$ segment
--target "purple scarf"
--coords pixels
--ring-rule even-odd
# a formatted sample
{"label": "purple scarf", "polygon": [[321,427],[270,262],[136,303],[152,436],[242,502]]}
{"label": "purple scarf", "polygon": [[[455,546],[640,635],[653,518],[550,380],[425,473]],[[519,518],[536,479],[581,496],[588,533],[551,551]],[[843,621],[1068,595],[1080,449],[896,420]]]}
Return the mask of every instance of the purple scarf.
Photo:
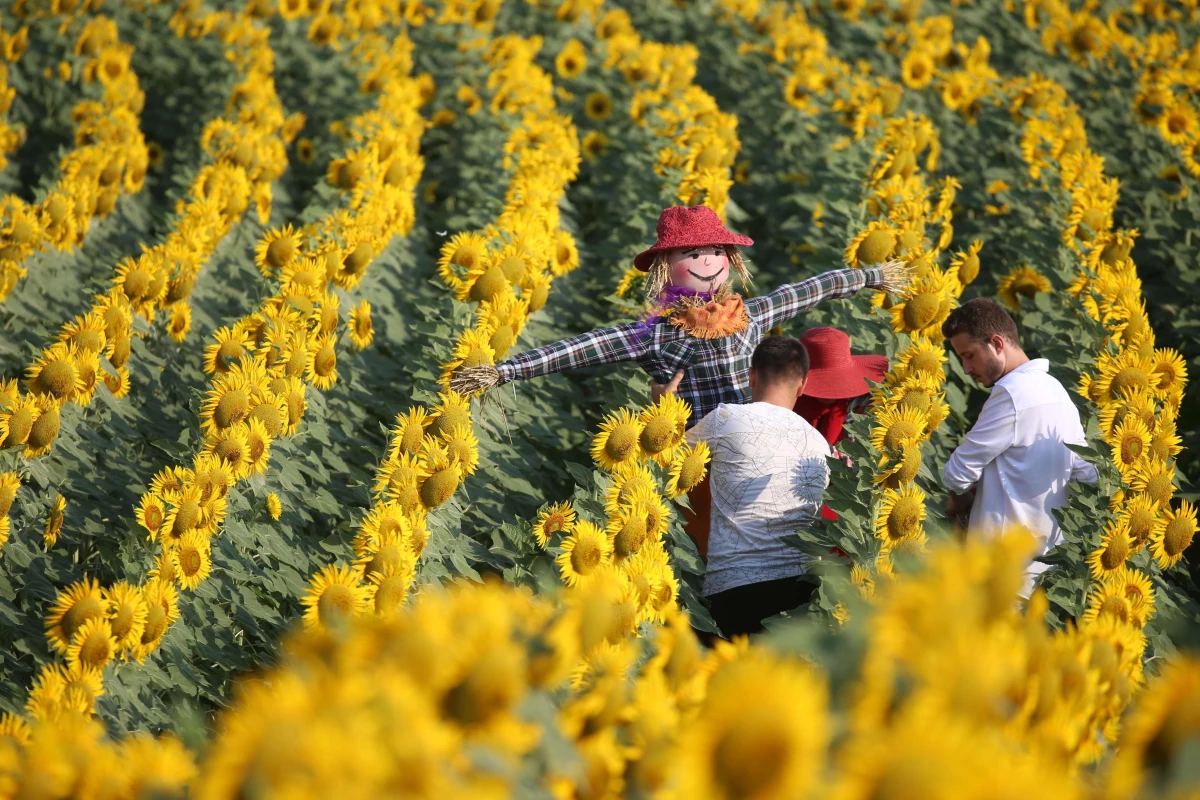
{"label": "purple scarf", "polygon": [[638,322],[638,326],[634,334],[635,341],[640,341],[653,330],[656,325],[667,319],[668,315],[654,312],[661,309],[668,309],[684,297],[697,297],[706,303],[711,301],[714,293],[694,290],[686,287],[667,285],[643,313]]}

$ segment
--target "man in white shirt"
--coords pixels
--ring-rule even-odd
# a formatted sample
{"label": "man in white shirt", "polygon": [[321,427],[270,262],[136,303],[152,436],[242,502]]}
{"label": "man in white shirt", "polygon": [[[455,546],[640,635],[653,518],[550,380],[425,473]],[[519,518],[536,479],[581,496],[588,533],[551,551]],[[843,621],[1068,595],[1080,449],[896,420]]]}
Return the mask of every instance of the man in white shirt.
{"label": "man in white shirt", "polygon": [[[1086,443],[1079,413],[1062,384],[1048,373],[1047,359],[1029,359],[1020,346],[1016,325],[1008,312],[990,299],[975,298],[952,312],[941,329],[961,360],[965,373],[992,390],[974,425],[946,463],[942,478],[950,494],[945,508],[950,516],[961,518],[969,512],[968,533],[986,536],[998,535],[1011,527],[1023,526],[1038,538],[1040,556],[1060,542],[1060,529],[1052,511],[1066,504],[1069,481],[1096,483],[1097,471],[1064,445]],[[1028,597],[1037,575],[1050,567],[1035,560],[1028,569],[1023,596]]]}
{"label": "man in white shirt", "polygon": [[807,603],[817,583],[803,580],[807,556],[782,540],[798,528],[810,526],[820,515],[823,492],[828,483],[830,448],[824,437],[792,409],[807,380],[809,361],[804,345],[796,338],[777,336],[765,339],[753,352],[749,376],[752,402],[740,405],[721,404],[686,433],[690,442],[705,440],[712,453],[710,472],[712,503],[707,568],[703,589],[715,620],[726,637],[762,631],[762,620]]}

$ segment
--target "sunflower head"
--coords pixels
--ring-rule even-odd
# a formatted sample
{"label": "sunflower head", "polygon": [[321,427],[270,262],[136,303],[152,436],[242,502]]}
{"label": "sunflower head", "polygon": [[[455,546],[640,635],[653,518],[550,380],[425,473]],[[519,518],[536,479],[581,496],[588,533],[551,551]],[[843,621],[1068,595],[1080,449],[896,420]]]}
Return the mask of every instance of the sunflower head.
{"label": "sunflower head", "polygon": [[573,507],[569,502],[554,504],[539,512],[538,517],[532,529],[532,533],[539,546],[546,550],[553,535],[560,533],[568,534],[573,530],[576,520],[576,513]]}
{"label": "sunflower head", "polygon": [[664,393],[657,403],[642,411],[639,418],[642,425],[638,440],[642,453],[646,458],[654,459],[663,466],[667,466],[675,448],[683,442],[687,421],[690,415],[690,405],[672,393]]}
{"label": "sunflower head", "polygon": [[866,229],[855,236],[848,245],[844,254],[844,259],[848,266],[863,268],[886,262],[894,253],[897,243],[897,231],[886,221],[877,220],[869,223]]}
{"label": "sunflower head", "polygon": [[300,604],[305,607],[304,620],[306,627],[315,628],[343,623],[350,618],[361,614],[368,608],[369,592],[362,584],[358,572],[350,567],[331,565],[324,568],[313,576]]}
{"label": "sunflower head", "polygon": [[627,409],[620,409],[614,414],[608,415],[602,423],[599,432],[592,440],[591,455],[598,465],[609,471],[614,471],[620,467],[636,462],[641,454],[639,444],[644,424]]}
{"label": "sunflower head", "polygon": [[1087,561],[1093,577],[1098,579],[1124,567],[1126,562],[1133,554],[1135,543],[1127,525],[1119,519],[1107,524],[1099,545],[1088,557]]}
{"label": "sunflower head", "polygon": [[691,445],[684,445],[678,449],[670,465],[667,492],[671,497],[678,497],[692,491],[706,476],[708,463],[711,457],[711,451],[703,440]]}
{"label": "sunflower head", "polygon": [[924,492],[917,486],[910,484],[899,491],[884,489],[877,511],[875,533],[881,541],[893,541],[916,536],[921,533],[926,513]]}
{"label": "sunflower head", "polygon": [[1197,512],[1195,506],[1184,499],[1177,509],[1166,509],[1163,513],[1163,524],[1154,534],[1151,545],[1151,552],[1160,567],[1165,569],[1177,563],[1191,544],[1197,529]]}
{"label": "sunflower head", "polygon": [[556,559],[562,580],[567,586],[574,587],[586,583],[599,572],[601,567],[611,562],[613,548],[612,543],[606,533],[593,523],[581,520],[576,523],[572,531],[564,540],[561,546],[562,550]]}

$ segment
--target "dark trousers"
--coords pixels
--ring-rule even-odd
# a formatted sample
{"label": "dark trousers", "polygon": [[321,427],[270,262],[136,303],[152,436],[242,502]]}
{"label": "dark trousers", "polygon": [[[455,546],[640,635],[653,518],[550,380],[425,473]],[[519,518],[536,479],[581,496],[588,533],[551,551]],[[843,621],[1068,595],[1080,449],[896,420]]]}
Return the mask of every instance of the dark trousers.
{"label": "dark trousers", "polygon": [[708,596],[712,617],[725,637],[730,638],[736,635],[757,633],[765,630],[762,621],[785,611],[790,611],[810,601],[818,586],[812,579],[802,576],[798,576],[739,586]]}

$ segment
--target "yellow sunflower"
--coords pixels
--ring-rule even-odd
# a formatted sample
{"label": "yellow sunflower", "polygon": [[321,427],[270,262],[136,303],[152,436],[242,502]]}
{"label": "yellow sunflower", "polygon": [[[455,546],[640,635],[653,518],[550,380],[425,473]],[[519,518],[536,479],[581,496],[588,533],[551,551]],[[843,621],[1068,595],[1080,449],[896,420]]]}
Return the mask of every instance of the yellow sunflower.
{"label": "yellow sunflower", "polygon": [[1152,366],[1153,377],[1157,377],[1157,383],[1152,387],[1161,396],[1172,394],[1181,394],[1188,378],[1186,364],[1182,356],[1175,350],[1171,348],[1162,348],[1154,350]]}
{"label": "yellow sunflower", "polygon": [[250,450],[248,438],[248,427],[245,422],[240,422],[216,434],[209,436],[205,452],[213,455],[225,461],[233,471],[235,478],[239,480],[247,476],[250,469]]}
{"label": "yellow sunflower", "polygon": [[897,383],[902,382],[908,378],[917,375],[930,376],[939,386],[945,382],[944,365],[947,359],[946,352],[940,345],[929,339],[919,336],[914,336],[908,345],[896,355],[893,371]]}
{"label": "yellow sunflower", "polygon": [[1161,116],[1158,121],[1158,129],[1163,138],[1172,145],[1180,146],[1186,144],[1200,133],[1200,118],[1189,100],[1185,97],[1175,97],[1166,105]]}
{"label": "yellow sunflower", "polygon": [[73,584],[58,593],[54,605],[47,616],[45,625],[49,644],[57,653],[65,653],[74,637],[86,622],[95,619],[103,619],[105,612],[104,600],[98,581],[86,578]]}
{"label": "yellow sunflower", "polygon": [[913,89],[923,89],[931,83],[935,74],[935,65],[932,56],[922,48],[914,47],[904,57],[901,64],[901,78],[906,87]]}
{"label": "yellow sunflower", "polygon": [[17,472],[11,472],[0,473],[0,517],[7,517],[11,510],[18,491],[21,485],[21,479]]}
{"label": "yellow sunflower", "polygon": [[1087,607],[1080,620],[1080,625],[1087,625],[1094,622],[1101,616],[1110,616],[1125,624],[1134,624],[1140,627],[1144,624],[1144,618],[1135,611],[1132,604],[1125,596],[1120,587],[1109,579],[1093,584],[1089,593]]}
{"label": "yellow sunflower", "polygon": [[1019,296],[1031,299],[1038,293],[1050,292],[1052,288],[1048,279],[1031,267],[1023,265],[1015,267],[1006,275],[1000,279],[997,288],[997,294],[1003,303],[1014,311],[1020,311]]}
{"label": "yellow sunflower", "polygon": [[107,606],[106,615],[119,650],[127,650],[137,645],[141,640],[149,610],[141,588],[122,581],[103,590],[103,596]]}
{"label": "yellow sunflower", "polygon": [[315,629],[345,622],[348,618],[362,614],[368,609],[369,591],[362,584],[359,573],[351,567],[330,565],[321,569],[310,581],[309,585],[301,599],[301,604],[304,608],[304,623],[306,628]]}
{"label": "yellow sunflower", "polygon": [[928,425],[928,415],[910,404],[903,407],[880,406],[874,413],[876,426],[872,428],[870,439],[871,445],[884,454],[884,463],[888,460],[889,454],[898,452],[906,446],[922,441]]}
{"label": "yellow sunflower", "polygon": [[1114,356],[1102,351],[1096,362],[1100,374],[1095,379],[1094,393],[1102,404],[1122,398],[1127,392],[1138,390],[1153,390],[1157,384],[1157,380],[1152,377],[1154,363],[1132,350],[1123,350]]}
{"label": "yellow sunflower", "polygon": [[367,300],[363,300],[351,309],[349,325],[349,335],[351,342],[355,348],[361,351],[370,345],[373,340],[374,334],[371,312],[371,305]]}
{"label": "yellow sunflower", "polygon": [[1150,541],[1154,534],[1163,524],[1159,508],[1151,498],[1145,494],[1133,493],[1119,509],[1119,520],[1126,525],[1134,541],[1135,549],[1139,550]]}
{"label": "yellow sunflower", "polygon": [[301,249],[300,233],[289,224],[281,229],[275,228],[267,232],[260,240],[255,249],[255,263],[264,277],[270,278],[291,264],[299,257]]}
{"label": "yellow sunflower", "polygon": [[612,562],[613,548],[612,543],[606,533],[593,523],[580,519],[561,544],[561,552],[555,559],[563,583],[570,587],[586,585],[602,567]]}
{"label": "yellow sunflower", "polygon": [[64,655],[68,664],[77,664],[96,669],[103,669],[117,654],[117,641],[113,634],[110,623],[104,616],[89,619],[81,625],[72,638]]}
{"label": "yellow sunflower", "polygon": [[442,374],[439,382],[444,389],[448,389],[450,378],[454,372],[463,367],[476,367],[495,363],[496,353],[490,343],[491,335],[489,331],[476,328],[469,328],[461,334],[456,344],[450,361],[441,365]]}
{"label": "yellow sunflower", "polygon": [[1153,612],[1155,604],[1155,596],[1149,576],[1140,571],[1126,567],[1106,575],[1103,581],[1106,585],[1117,588],[1123,597],[1127,599],[1135,610],[1141,610],[1147,619]]}
{"label": "yellow sunflower", "polygon": [[251,339],[249,335],[238,326],[231,328],[226,326],[217,329],[213,335],[214,343],[205,347],[203,369],[209,375],[223,374],[229,372],[237,361],[245,357],[250,353]]}
{"label": "yellow sunflower", "polygon": [[580,263],[578,248],[573,235],[568,231],[561,229],[556,234],[554,257],[551,266],[551,272],[556,277],[560,277],[576,269]]}
{"label": "yellow sunflower", "polygon": [[592,92],[585,97],[584,104],[584,112],[588,119],[595,121],[601,121],[608,118],[611,114],[613,109],[613,102],[612,98],[608,93],[602,92]]}
{"label": "yellow sunflower", "polygon": [[175,502],[184,491],[195,479],[195,474],[193,470],[183,467],[168,466],[159,471],[152,480],[149,487],[149,492],[159,496],[169,502]]}
{"label": "yellow sunflower", "polygon": [[64,522],[65,515],[66,499],[58,493],[48,512],[44,533],[44,543],[47,548],[54,548]]}
{"label": "yellow sunflower", "polygon": [[666,491],[669,496],[678,497],[690,492],[703,480],[707,473],[707,466],[712,454],[705,441],[700,441],[692,445],[683,445],[676,452],[669,469],[669,480]]}
{"label": "yellow sunflower", "polygon": [[1123,476],[1128,477],[1138,465],[1147,459],[1151,440],[1151,434],[1145,423],[1135,415],[1128,414],[1106,439],[1111,448],[1113,461]]}
{"label": "yellow sunflower", "polygon": [[467,276],[477,271],[487,260],[487,238],[477,233],[470,232],[457,234],[442,246],[437,266],[439,275],[448,287],[458,292],[467,286]]}
{"label": "yellow sunflower", "polygon": [[388,617],[397,613],[407,599],[413,580],[413,571],[406,568],[396,569],[386,567],[381,570],[370,573],[367,577],[367,600],[369,607],[377,616]]}
{"label": "yellow sunflower", "polygon": [[1166,509],[1174,495],[1175,489],[1175,469],[1173,464],[1166,464],[1152,460],[1139,464],[1128,479],[1129,486],[1132,492],[1144,494],[1161,509]]}
{"label": "yellow sunflower", "polygon": [[635,505],[621,505],[615,514],[610,515],[605,531],[612,545],[612,554],[615,562],[620,563],[638,553],[650,538],[647,529],[646,515]]}
{"label": "yellow sunflower", "polygon": [[956,296],[951,280],[943,273],[932,270],[925,278],[916,281],[906,290],[904,300],[893,304],[890,309],[892,320],[892,331],[920,335],[930,338],[940,335],[941,326],[953,308]]}
{"label": "yellow sunflower", "polygon": [[[425,408],[421,406],[413,406],[405,413],[397,415],[395,423],[389,431],[390,435],[388,454],[389,459],[405,454],[415,454],[419,451],[421,444],[430,421]],[[470,424],[469,410],[465,419]],[[446,428],[447,432],[455,426],[451,425]]]}
{"label": "yellow sunflower", "polygon": [[1190,545],[1197,530],[1197,514],[1195,506],[1183,499],[1177,509],[1166,508],[1162,514],[1163,524],[1152,536],[1150,551],[1158,565],[1164,569],[1171,567],[1179,561]]}
{"label": "yellow sunflower", "polygon": [[246,420],[261,392],[248,382],[237,377],[215,380],[212,388],[207,392],[200,413],[201,426],[207,436],[217,435],[222,431]]}
{"label": "yellow sunflower", "polygon": [[736,797],[755,798],[808,796],[815,787],[833,727],[827,712],[827,690],[823,680],[798,660],[781,658],[766,651],[751,651],[719,667],[708,681],[706,696],[694,719],[683,729],[678,751],[679,797]]}
{"label": "yellow sunflower", "polygon": [[886,262],[893,254],[896,247],[898,234],[894,227],[886,220],[876,220],[869,223],[867,227],[853,238],[844,252],[844,259],[847,266],[863,268]]}
{"label": "yellow sunflower", "polygon": [[0,433],[5,433],[5,438],[0,441],[3,447],[15,447],[27,443],[36,422],[41,412],[41,405],[34,395],[26,395],[19,398],[11,404],[5,412],[0,415]]}
{"label": "yellow sunflower", "polygon": [[640,440],[643,429],[643,422],[627,409],[622,408],[614,414],[609,414],[601,424],[599,432],[593,438],[591,448],[591,456],[600,467],[611,472],[638,460],[641,454]]}
{"label": "yellow sunflower", "polygon": [[33,394],[59,401],[68,401],[74,399],[84,388],[84,382],[77,359],[79,352],[73,346],[60,342],[44,350],[27,370],[27,388]]}
{"label": "yellow sunflower", "polygon": [[47,397],[41,400],[36,418],[29,430],[24,456],[31,459],[40,457],[50,451],[60,431],[61,423],[60,403]]}
{"label": "yellow sunflower", "polygon": [[474,474],[479,461],[479,442],[475,436],[471,425],[461,425],[442,433],[443,443],[452,460],[457,462],[464,476]]}
{"label": "yellow sunflower", "polygon": [[264,503],[267,511],[272,520],[279,521],[283,509],[281,501],[278,495],[274,492],[269,492]]}
{"label": "yellow sunflower", "polygon": [[638,439],[638,444],[644,457],[655,461],[665,467],[669,465],[675,449],[683,443],[688,419],[691,411],[689,404],[671,393],[664,393],[657,403],[644,409],[638,417],[642,427]]}
{"label": "yellow sunflower", "polygon": [[584,158],[588,161],[594,161],[605,154],[610,144],[609,138],[603,133],[599,131],[590,131],[584,137],[581,144],[581,151]]}
{"label": "yellow sunflower", "polygon": [[178,602],[178,592],[173,582],[157,578],[150,578],[143,587],[143,593],[148,609],[146,624],[140,641],[130,652],[131,657],[138,661],[142,661],[159,646],[168,628],[179,617]]}
{"label": "yellow sunflower", "polygon": [[916,536],[922,532],[922,525],[926,516],[925,493],[913,483],[899,491],[884,489],[876,511],[875,536],[882,541],[896,540]]}
{"label": "yellow sunflower", "polygon": [[248,448],[247,459],[247,474],[259,474],[266,471],[270,460],[270,450],[272,438],[261,421],[257,419],[250,419],[246,428],[246,439]]}
{"label": "yellow sunflower", "polygon": [[567,502],[552,505],[539,512],[538,517],[532,528],[532,534],[538,545],[544,549],[548,547],[551,537],[557,533],[564,533],[569,534],[574,528],[576,520],[576,513],[572,505]]}
{"label": "yellow sunflower", "polygon": [[419,495],[422,506],[427,510],[431,510],[447,502],[464,478],[462,468],[457,459],[452,459],[447,449],[441,444],[428,437],[424,441],[419,457],[423,460],[427,476],[420,481]]}
{"label": "yellow sunflower", "polygon": [[1099,546],[1089,554],[1087,561],[1092,577],[1098,579],[1123,567],[1134,552],[1135,543],[1127,525],[1120,519],[1107,524]]}

